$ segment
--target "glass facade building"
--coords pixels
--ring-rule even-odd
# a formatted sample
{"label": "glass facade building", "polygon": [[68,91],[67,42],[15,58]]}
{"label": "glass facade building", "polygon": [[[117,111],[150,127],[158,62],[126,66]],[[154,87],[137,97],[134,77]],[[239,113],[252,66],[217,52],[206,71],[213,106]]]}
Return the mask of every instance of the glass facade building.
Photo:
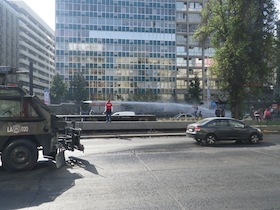
{"label": "glass facade building", "polygon": [[69,84],[76,72],[82,72],[88,83],[88,95],[91,100],[99,99],[103,100],[108,98],[115,99],[120,98],[126,100],[133,94],[138,93],[144,93],[148,90],[158,95],[164,100],[170,100],[175,96],[177,70],[176,65],[176,0],[56,0],[56,68],[60,74],[64,76],[65,82]]}

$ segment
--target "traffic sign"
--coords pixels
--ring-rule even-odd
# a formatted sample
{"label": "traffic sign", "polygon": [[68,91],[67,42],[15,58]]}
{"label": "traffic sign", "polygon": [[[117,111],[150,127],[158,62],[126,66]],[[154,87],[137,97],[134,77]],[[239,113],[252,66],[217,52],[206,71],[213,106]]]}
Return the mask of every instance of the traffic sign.
{"label": "traffic sign", "polygon": [[5,73],[5,74],[9,72],[11,69],[9,66],[0,66],[0,73]]}

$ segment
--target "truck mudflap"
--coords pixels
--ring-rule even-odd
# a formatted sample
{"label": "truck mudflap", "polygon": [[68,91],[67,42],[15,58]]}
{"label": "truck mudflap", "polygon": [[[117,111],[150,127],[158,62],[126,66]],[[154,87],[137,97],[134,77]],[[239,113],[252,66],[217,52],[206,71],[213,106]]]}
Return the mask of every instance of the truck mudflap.
{"label": "truck mudflap", "polygon": [[66,150],[73,151],[76,149],[84,152],[84,147],[80,142],[81,130],[82,129],[78,128],[69,127],[65,129],[65,134],[61,136],[58,137],[58,148],[57,153],[55,157],[56,164],[57,168],[59,168],[64,165],[65,165],[65,152]]}
{"label": "truck mudflap", "polygon": [[57,169],[58,168],[59,168],[66,164],[65,157],[65,150],[61,151],[60,150],[59,152],[60,148],[57,153],[55,159]]}

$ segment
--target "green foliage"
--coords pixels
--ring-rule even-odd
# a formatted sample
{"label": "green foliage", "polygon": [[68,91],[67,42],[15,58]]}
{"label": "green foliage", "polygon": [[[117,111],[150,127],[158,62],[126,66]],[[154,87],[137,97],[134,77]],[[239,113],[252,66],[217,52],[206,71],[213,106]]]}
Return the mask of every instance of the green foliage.
{"label": "green foliage", "polygon": [[70,83],[70,85],[69,96],[71,100],[76,102],[77,104],[81,104],[83,100],[87,100],[88,96],[88,93],[86,87],[87,87],[87,83],[84,77],[83,78],[83,74],[79,72],[74,75],[73,79]]}
{"label": "green foliage", "polygon": [[233,117],[238,118],[242,110],[240,110],[244,101],[248,96],[257,92],[257,84],[261,86],[268,81],[271,75],[275,60],[275,46],[273,45],[274,35],[274,25],[276,18],[276,11],[272,0],[265,0],[261,1],[257,0],[209,0],[207,3],[202,15],[202,21],[201,25],[195,33],[195,37],[203,43],[210,35],[212,44],[216,52],[214,58],[215,63],[212,67],[215,73],[220,80],[220,84],[223,90],[229,94],[229,103]]}
{"label": "green foliage", "polygon": [[276,49],[277,49],[276,54],[276,77],[277,75],[276,80],[276,86],[274,88],[275,94],[275,98],[274,98],[279,104],[280,102],[280,21],[278,21],[277,24],[277,37],[275,41]]}
{"label": "green foliage", "polygon": [[198,77],[196,75],[195,78],[192,80],[191,80],[188,92],[189,96],[189,99],[191,102],[198,103],[200,102],[200,97],[202,89],[200,87],[200,82]]}
{"label": "green foliage", "polygon": [[65,98],[67,91],[67,87],[65,83],[63,81],[60,75],[58,74],[56,74],[53,79],[52,84],[51,82],[50,94],[50,98],[52,103],[55,104],[63,102]]}

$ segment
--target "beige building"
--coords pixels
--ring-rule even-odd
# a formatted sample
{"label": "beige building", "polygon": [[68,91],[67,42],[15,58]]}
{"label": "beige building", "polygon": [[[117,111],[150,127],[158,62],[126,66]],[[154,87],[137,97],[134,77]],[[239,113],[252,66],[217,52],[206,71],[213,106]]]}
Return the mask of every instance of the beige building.
{"label": "beige building", "polygon": [[203,47],[197,40],[196,41],[193,37],[195,31],[198,27],[201,20],[201,13],[206,1],[207,0],[177,0],[176,5],[176,28],[177,26],[176,34],[177,56],[177,70],[176,95],[178,101],[184,101],[188,99],[186,95],[188,92],[191,80],[192,80],[196,77],[198,77],[200,81],[200,86],[203,90],[201,94],[201,101],[210,103],[210,101],[217,99],[219,93],[218,88],[218,80],[211,75],[209,68],[213,62],[211,58],[214,54],[214,50],[211,46],[209,41],[205,43]]}

